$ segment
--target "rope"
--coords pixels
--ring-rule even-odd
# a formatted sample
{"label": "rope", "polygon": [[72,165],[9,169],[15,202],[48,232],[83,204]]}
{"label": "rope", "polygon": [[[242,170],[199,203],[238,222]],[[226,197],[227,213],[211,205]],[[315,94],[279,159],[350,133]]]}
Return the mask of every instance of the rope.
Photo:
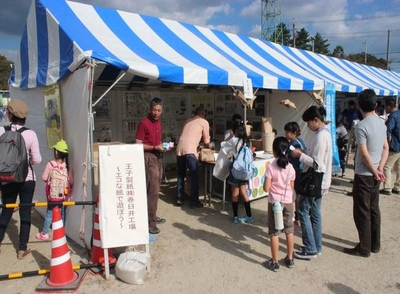
{"label": "rope", "polygon": [[[79,237],[82,241],[84,245],[89,257],[91,257],[91,253],[89,248],[86,242],[85,237],[85,206],[82,207],[81,217],[81,221],[80,228]],[[87,186],[87,164],[85,163],[83,163],[84,170],[83,181],[83,199],[86,200],[87,198],[87,194],[86,190]],[[93,204],[97,203],[93,201],[92,201]]]}

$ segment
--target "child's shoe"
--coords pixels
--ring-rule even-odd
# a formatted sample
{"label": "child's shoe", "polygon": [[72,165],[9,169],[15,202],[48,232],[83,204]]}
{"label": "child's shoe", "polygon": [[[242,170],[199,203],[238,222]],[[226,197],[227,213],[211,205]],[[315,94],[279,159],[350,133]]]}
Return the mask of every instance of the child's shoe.
{"label": "child's shoe", "polygon": [[263,266],[270,270],[274,272],[278,272],[280,270],[280,266],[278,262],[275,262],[271,259],[268,261],[263,262]]}
{"label": "child's shoe", "polygon": [[239,219],[236,215],[234,218],[233,216],[233,222],[234,224],[238,224],[239,223]]}
{"label": "child's shoe", "polygon": [[294,261],[293,257],[292,259],[287,258],[289,257],[287,255],[285,258],[285,265],[289,268],[291,269],[294,268]]}
{"label": "child's shoe", "polygon": [[246,216],[239,218],[239,222],[242,223],[254,223],[254,219],[253,216],[249,217],[246,215]]}
{"label": "child's shoe", "polygon": [[44,234],[43,232],[39,232],[36,236],[36,239],[43,241],[48,241],[49,239],[49,234]]}

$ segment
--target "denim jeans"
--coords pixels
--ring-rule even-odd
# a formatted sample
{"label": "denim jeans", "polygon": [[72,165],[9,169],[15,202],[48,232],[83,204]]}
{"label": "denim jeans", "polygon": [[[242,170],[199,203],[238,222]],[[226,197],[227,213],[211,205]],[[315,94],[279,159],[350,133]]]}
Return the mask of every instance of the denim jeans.
{"label": "denim jeans", "polygon": [[[23,183],[13,183],[2,185],[2,201],[3,205],[12,203],[16,203],[17,197],[19,195],[20,204],[32,204],[32,202],[36,181],[28,181]],[[19,210],[20,220],[20,226],[19,243],[18,250],[27,250],[27,244],[29,240],[30,231],[31,227],[31,206],[21,206]],[[3,241],[7,227],[12,216],[15,208],[3,208],[0,217],[0,243]]]}
{"label": "denim jeans", "polygon": [[[48,206],[48,208],[46,212],[44,224],[42,232],[44,233],[42,234],[48,234],[52,223],[53,217],[53,211],[52,211],[54,207]],[[65,207],[63,206],[59,206],[60,212],[61,210],[61,216],[63,221],[63,225],[65,228],[65,222],[64,211]]]}
{"label": "denim jeans", "polygon": [[297,210],[302,231],[302,239],[304,247],[304,251],[308,253],[318,253],[322,252],[322,228],[321,205],[322,197],[307,197],[301,196],[298,203],[298,208]]}
{"label": "denim jeans", "polygon": [[186,168],[188,168],[190,173],[191,178],[190,201],[193,203],[199,202],[199,163],[197,157],[193,154],[188,154],[177,157],[178,178],[177,181],[177,199],[183,199],[184,191],[184,182],[186,174]]}

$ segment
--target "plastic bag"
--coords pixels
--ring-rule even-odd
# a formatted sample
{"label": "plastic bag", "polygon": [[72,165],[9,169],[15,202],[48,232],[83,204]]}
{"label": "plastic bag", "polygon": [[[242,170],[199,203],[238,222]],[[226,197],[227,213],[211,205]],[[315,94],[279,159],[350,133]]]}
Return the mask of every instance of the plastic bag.
{"label": "plastic bag", "polygon": [[222,181],[226,180],[226,179],[229,175],[230,169],[230,165],[231,163],[228,157],[225,153],[220,150],[213,170],[213,176]]}

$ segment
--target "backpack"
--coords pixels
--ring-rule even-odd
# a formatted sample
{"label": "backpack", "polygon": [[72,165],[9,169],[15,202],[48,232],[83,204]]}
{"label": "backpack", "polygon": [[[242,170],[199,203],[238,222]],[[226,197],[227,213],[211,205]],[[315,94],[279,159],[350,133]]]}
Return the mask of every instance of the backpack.
{"label": "backpack", "polygon": [[28,156],[24,139],[22,135],[23,130],[24,131],[28,129],[26,127],[22,127],[15,131],[11,130],[11,126],[4,126],[5,131],[0,137],[0,182],[8,183],[19,182],[25,182],[28,172],[29,165]]}
{"label": "backpack", "polygon": [[49,201],[58,202],[63,201],[69,196],[70,188],[70,181],[67,167],[65,163],[59,164],[54,161],[50,161],[50,164],[53,168],[50,170],[48,179],[46,183],[46,196]]}
{"label": "backpack", "polygon": [[250,149],[247,145],[243,145],[239,151],[239,152],[236,158],[234,159],[231,171],[232,174],[235,179],[245,181],[252,179],[254,175],[254,169],[255,169],[253,161],[253,154]]}

